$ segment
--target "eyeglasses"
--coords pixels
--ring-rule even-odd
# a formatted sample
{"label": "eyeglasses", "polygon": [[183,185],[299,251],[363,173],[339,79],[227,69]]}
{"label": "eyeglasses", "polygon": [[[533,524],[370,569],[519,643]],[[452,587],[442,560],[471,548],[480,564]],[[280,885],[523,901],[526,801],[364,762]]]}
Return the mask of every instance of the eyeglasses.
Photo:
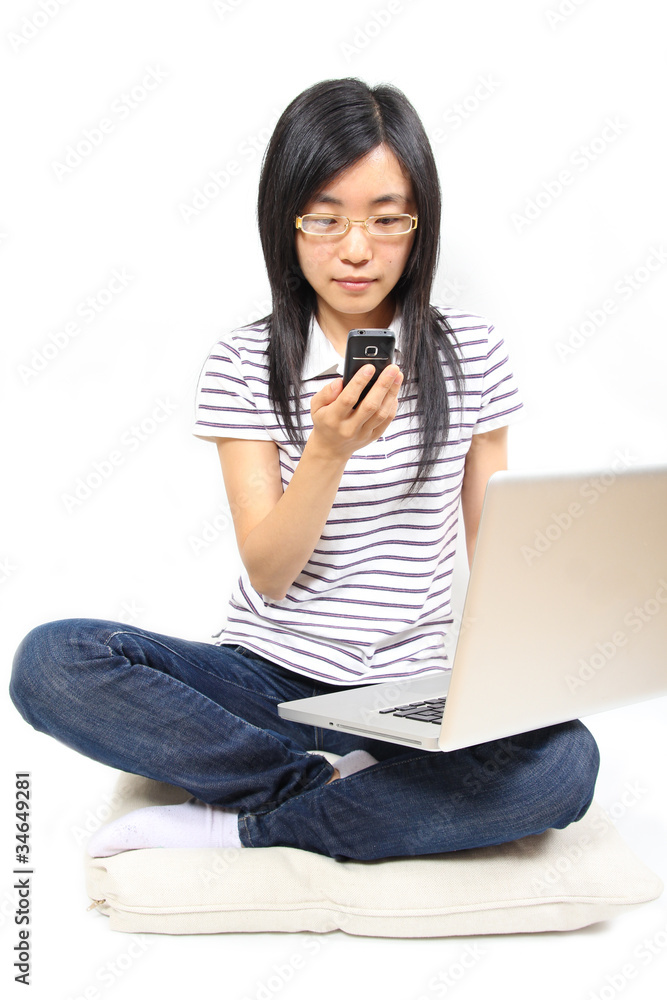
{"label": "eyeglasses", "polygon": [[322,236],[337,236],[345,234],[353,223],[363,224],[370,235],[375,236],[396,236],[405,234],[417,228],[418,216],[407,214],[372,216],[364,220],[352,220],[346,217],[320,214],[308,214],[295,217],[295,228],[309,235]]}

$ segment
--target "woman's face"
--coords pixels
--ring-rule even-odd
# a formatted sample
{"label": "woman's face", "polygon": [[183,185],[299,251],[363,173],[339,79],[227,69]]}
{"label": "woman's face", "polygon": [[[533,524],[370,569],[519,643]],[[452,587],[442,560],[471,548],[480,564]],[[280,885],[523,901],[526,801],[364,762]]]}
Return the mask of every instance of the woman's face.
{"label": "woman's face", "polygon": [[[318,318],[328,336],[331,332],[337,339],[356,326],[385,327],[393,316],[394,308],[391,293],[404,270],[414,239],[414,231],[400,236],[371,236],[363,225],[351,225],[344,235],[329,237],[296,232],[296,252],[303,274],[317,294]],[[353,220],[364,220],[372,215],[408,213],[415,214],[416,208],[411,182],[394,154],[385,145],[379,145],[321,189],[303,209],[302,214],[319,213],[345,216]]]}

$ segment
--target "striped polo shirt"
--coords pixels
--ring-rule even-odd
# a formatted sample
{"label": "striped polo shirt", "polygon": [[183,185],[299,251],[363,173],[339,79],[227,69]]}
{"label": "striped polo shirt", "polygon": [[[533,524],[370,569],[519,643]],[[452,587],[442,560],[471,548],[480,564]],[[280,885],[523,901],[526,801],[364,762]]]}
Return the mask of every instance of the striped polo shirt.
{"label": "striped polo shirt", "polygon": [[[451,434],[418,494],[405,498],[419,460],[419,436],[415,414],[416,390],[405,381],[400,390],[397,414],[383,436],[350,456],[321,538],[304,568],[281,601],[265,598],[253,588],[244,569],[231,595],[226,622],[215,644],[237,643],[285,667],[331,684],[350,685],[437,673],[448,667],[443,641],[451,624],[450,591],[457,536],[458,512],[465,460],[473,434],[497,428],[517,420],[522,404],[502,338],[484,318],[448,307],[441,309],[457,337],[465,380],[463,398],[454,395],[454,381],[443,355],[443,367],[451,392]],[[279,451],[283,490],[289,484],[301,452],[287,439],[268,398],[267,333],[260,328],[236,330],[214,345],[198,379],[194,435],[210,441],[222,437],[275,441]],[[310,401],[325,383],[342,373],[343,360],[313,320],[302,376],[300,403],[305,438],[312,429]],[[401,361],[401,324],[398,316],[389,326],[396,336],[396,363]]]}

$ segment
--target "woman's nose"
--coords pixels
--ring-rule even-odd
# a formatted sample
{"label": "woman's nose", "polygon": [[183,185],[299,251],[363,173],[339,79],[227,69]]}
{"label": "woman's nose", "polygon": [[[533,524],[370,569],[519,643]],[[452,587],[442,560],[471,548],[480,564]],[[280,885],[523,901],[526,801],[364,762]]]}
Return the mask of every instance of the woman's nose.
{"label": "woman's nose", "polygon": [[372,258],[372,239],[367,231],[364,222],[359,222],[351,221],[349,229],[341,241],[339,253],[341,259],[350,261],[355,263],[359,263]]}

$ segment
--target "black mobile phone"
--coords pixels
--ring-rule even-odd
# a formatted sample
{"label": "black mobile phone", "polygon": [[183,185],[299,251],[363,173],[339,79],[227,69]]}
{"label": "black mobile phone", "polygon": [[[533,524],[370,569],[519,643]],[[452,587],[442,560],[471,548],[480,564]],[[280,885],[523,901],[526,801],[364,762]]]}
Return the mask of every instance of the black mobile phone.
{"label": "black mobile phone", "polygon": [[375,368],[375,373],[368,384],[364,388],[357,401],[354,408],[358,405],[378,379],[380,372],[393,362],[393,357],[395,345],[395,335],[388,329],[353,329],[348,334],[344,366],[343,385],[347,384],[357,371],[361,369],[365,364],[372,363]]}

